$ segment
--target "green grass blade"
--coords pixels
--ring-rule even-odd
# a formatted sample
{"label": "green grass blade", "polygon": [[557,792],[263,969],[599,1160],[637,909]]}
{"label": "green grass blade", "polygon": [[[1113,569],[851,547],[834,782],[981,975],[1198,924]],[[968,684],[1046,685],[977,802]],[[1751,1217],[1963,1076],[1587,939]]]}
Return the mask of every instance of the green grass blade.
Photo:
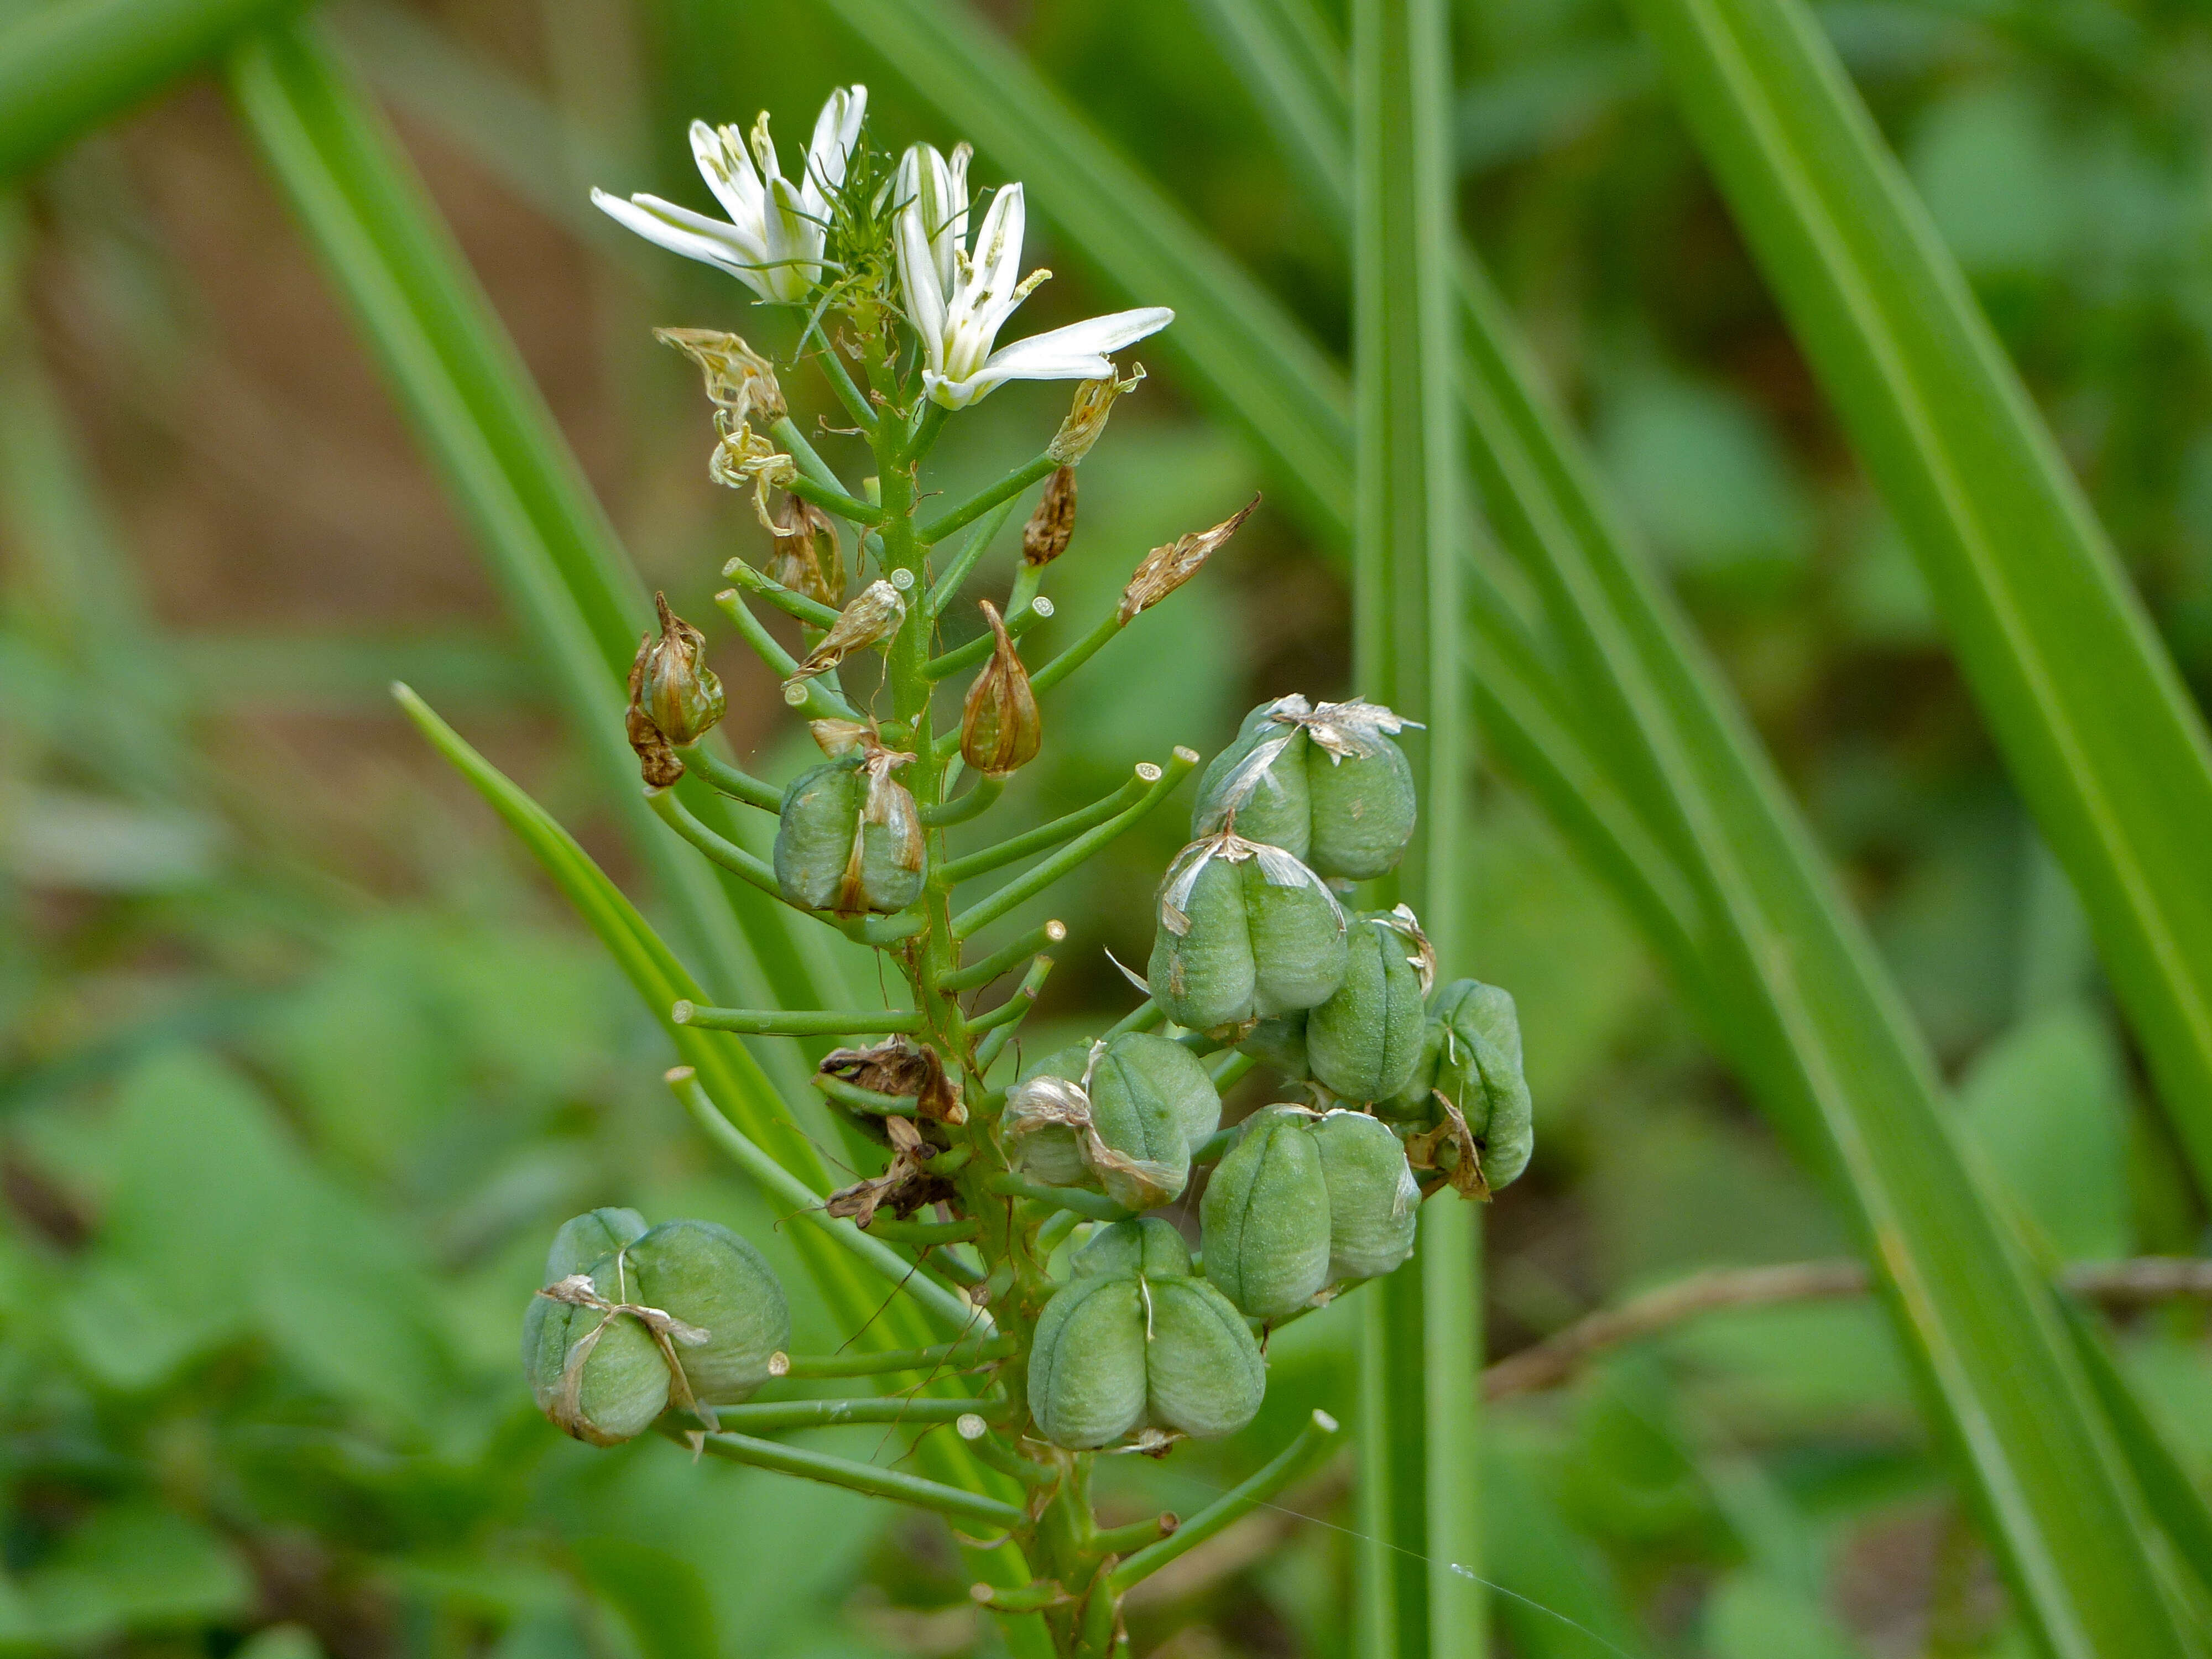
{"label": "green grass blade", "polygon": [[[1550,583],[1551,653],[1588,703],[1583,741],[1697,892],[1708,990],[1692,998],[1715,1012],[1714,1033],[1771,1115],[1831,1179],[1892,1288],[1887,1302],[1975,1486],[2027,1616],[2057,1653],[2175,1654],[2181,1648],[2141,1537],[2142,1509],[2048,1293],[1979,1192],[1943,1124],[1938,1085],[1923,1046],[1764,754],[1680,617],[1602,504],[1575,439],[1539,393],[1503,316],[1468,303],[1462,313],[1472,343],[1463,388],[1486,458],[1477,470],[1510,497],[1512,514],[1490,501],[1501,537]],[[838,0],[839,10],[909,70],[919,88],[957,119],[984,87],[1010,112],[1050,116],[1058,106],[1027,96],[1035,76],[1000,49],[985,63],[945,64],[945,52],[898,58],[904,21],[869,30],[879,11],[908,16],[921,0]],[[1112,250],[1091,242],[1109,221],[1055,204],[1067,236],[1109,272]],[[1048,156],[1083,139],[1065,118],[1053,134],[1000,153],[1001,161]],[[1233,388],[1214,385],[1264,447],[1279,410],[1244,408]],[[1322,410],[1332,401],[1332,375],[1274,375]],[[1144,289],[1145,298],[1183,307],[1188,283]],[[1206,313],[1193,307],[1176,328],[1196,335]],[[1570,836],[1588,826],[1547,801]],[[1287,470],[1293,458],[1268,447],[1268,460]]]}
{"label": "green grass blade", "polygon": [[295,8],[298,0],[63,0],[21,9],[0,33],[0,179],[15,176],[83,133],[105,123],[193,68],[245,32]]}
{"label": "green grass blade", "polygon": [[[1463,934],[1467,793],[1471,782],[1459,591],[1464,516],[1461,424],[1454,402],[1451,265],[1453,243],[1449,27],[1443,0],[1354,0],[1353,121],[1356,450],[1353,566],[1354,692],[1384,702],[1428,728],[1413,750],[1422,823],[1393,887],[1423,916],[1447,976],[1473,966]],[[1358,1650],[1375,1659],[1406,1655],[1473,1659],[1486,1648],[1479,1570],[1480,1526],[1474,1407],[1465,1381],[1480,1371],[1476,1211],[1449,1194],[1424,1207],[1415,1260],[1378,1285],[1364,1313],[1360,1427]]]}
{"label": "green grass blade", "polygon": [[1818,375],[1928,577],[1966,677],[2039,826],[2081,896],[2104,962],[2204,1188],[2212,1191],[2212,748],[2201,717],[2038,412],[1808,8],[1797,0],[1638,0],[1636,10],[1659,48],[1679,103]]}
{"label": "green grass blade", "polygon": [[[781,908],[754,893],[734,891],[645,811],[622,723],[622,682],[650,608],[611,528],[514,349],[399,147],[369,102],[304,26],[258,38],[239,51],[229,67],[233,96],[264,161],[310,236],[526,631],[671,908],[714,990],[748,1002],[829,992],[807,969]],[[804,1081],[795,1050],[763,1055],[787,1093]],[[686,784],[686,800],[718,827],[727,821],[709,791]]]}

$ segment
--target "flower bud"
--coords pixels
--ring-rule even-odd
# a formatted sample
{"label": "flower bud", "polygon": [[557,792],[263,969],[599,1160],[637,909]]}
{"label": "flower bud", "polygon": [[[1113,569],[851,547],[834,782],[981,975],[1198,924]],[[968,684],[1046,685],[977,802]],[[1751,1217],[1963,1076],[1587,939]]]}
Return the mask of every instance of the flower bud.
{"label": "flower bud", "polygon": [[1225,831],[1188,845],[1170,868],[1158,901],[1158,927],[1147,975],[1148,988],[1172,1021],[1223,1040],[1239,1041],[1260,1019],[1313,1007],[1334,993],[1344,979],[1347,958],[1345,915],[1320,877],[1287,852]]}
{"label": "flower bud", "polygon": [[[1533,1107],[1522,1066],[1522,1043],[1514,1001],[1509,992],[1471,980],[1457,980],[1442,988],[1431,997],[1421,1057],[1406,1085],[1377,1109],[1395,1119],[1427,1128],[1429,1135],[1413,1149],[1463,1193],[1478,1198],[1511,1182],[1524,1170],[1533,1150]],[[1468,1169],[1462,1153],[1471,1153],[1479,1168]]]}
{"label": "flower bud", "polygon": [[1041,746],[1041,719],[1028,674],[998,611],[988,600],[979,605],[996,639],[993,655],[965,695],[961,732],[961,754],[968,767],[989,777],[1003,778],[1036,757]]}
{"label": "flower bud", "polygon": [[1039,1435],[1053,1444],[1076,1450],[1106,1446],[1135,1435],[1154,1441],[1164,1431],[1206,1439],[1235,1432],[1255,1416],[1265,1391],[1264,1361],[1247,1325],[1216,1288],[1192,1274],[1189,1253],[1174,1228],[1164,1220],[1146,1218],[1102,1228],[1078,1255],[1073,1277],[1054,1295],[1039,1318],[1030,1360],[1028,1398]]}
{"label": "flower bud", "polygon": [[787,901],[802,908],[848,914],[896,912],[913,902],[921,889],[927,844],[913,796],[891,774],[915,757],[870,744],[802,775],[786,790],[772,856],[779,886]]}
{"label": "flower bud", "polygon": [[1306,1017],[1306,1053],[1313,1077],[1340,1100],[1364,1103],[1395,1097],[1412,1079],[1422,1056],[1426,1023],[1424,999],[1433,978],[1433,957],[1411,910],[1401,905],[1396,911],[1364,915],[1350,929],[1348,968],[1341,987]]}
{"label": "flower bud", "polygon": [[[812,503],[795,495],[786,501],[789,516],[785,525],[773,531],[774,551],[765,573],[783,587],[834,608],[843,604],[845,581],[840,540],[833,522]],[[827,537],[826,556],[822,544]]]}
{"label": "flower bud", "polygon": [[1037,506],[1024,526],[1022,540],[1022,557],[1024,564],[1034,568],[1049,564],[1064,552],[1071,539],[1075,523],[1077,502],[1075,472],[1072,465],[1062,464],[1050,477]]}
{"label": "flower bud", "polygon": [[654,330],[654,338],[681,351],[702,370],[707,395],[715,405],[739,422],[756,414],[770,424],[788,412],[772,364],[736,334],[699,329],[665,328]]}
{"label": "flower bud", "polygon": [[787,689],[839,665],[850,653],[874,645],[895,635],[906,619],[906,604],[899,591],[889,580],[877,580],[848,603],[822,641],[785,682]]}
{"label": "flower bud", "polygon": [[1133,389],[1146,377],[1141,366],[1134,366],[1127,380],[1112,373],[1106,378],[1082,382],[1077,388],[1070,411],[1045,452],[1055,461],[1069,466],[1079,464],[1103,433],[1115,401]]}
{"label": "flower bud", "polygon": [[1126,1033],[1106,1041],[1075,1046],[1048,1057],[1009,1093],[1001,1122],[1010,1158],[1025,1173],[1046,1183],[1099,1189],[1127,1208],[1141,1211],[1173,1200],[1187,1185],[1192,1152],[1218,1128],[1220,1097],[1204,1066],[1185,1046],[1152,1033]]}
{"label": "flower bud", "polygon": [[1200,1209],[1206,1273],[1240,1310],[1255,1318],[1275,1319],[1294,1311],[1336,1283],[1391,1272],[1413,1252],[1419,1194],[1401,1143],[1386,1125],[1361,1113],[1340,1110],[1319,1114],[1279,1103],[1255,1115],[1210,1180]]}
{"label": "flower bud", "polygon": [[681,747],[696,742],[721,720],[727,704],[719,677],[705,663],[705,635],[672,611],[663,593],[655,594],[659,636],[644,635],[632,668],[630,687],[633,708],[641,711],[669,744]]}
{"label": "flower bud", "polygon": [[1410,764],[1391,736],[1413,723],[1382,706],[1358,700],[1313,706],[1301,695],[1261,705],[1248,714],[1236,738],[1200,775],[1193,834],[1208,835],[1231,823],[1239,835],[1285,848],[1328,878],[1363,881],[1388,872],[1401,859],[1415,828],[1417,801]]}
{"label": "flower bud", "polygon": [[1152,550],[1133,574],[1116,611],[1124,624],[1172,592],[1193,577],[1214,551],[1225,543],[1261,501],[1257,494],[1250,503],[1226,520],[1206,531],[1189,532],[1171,544]]}

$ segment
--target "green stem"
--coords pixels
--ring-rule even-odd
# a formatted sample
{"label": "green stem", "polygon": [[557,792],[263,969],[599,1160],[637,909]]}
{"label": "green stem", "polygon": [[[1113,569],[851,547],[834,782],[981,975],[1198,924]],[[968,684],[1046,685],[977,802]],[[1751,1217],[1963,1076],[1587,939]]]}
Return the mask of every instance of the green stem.
{"label": "green stem", "polygon": [[1257,1066],[1258,1062],[1255,1056],[1241,1053],[1232,1053],[1214,1067],[1210,1074],[1217,1092],[1224,1093]]}
{"label": "green stem", "polygon": [[1003,502],[1009,502],[1024,489],[1053,472],[1059,464],[1048,453],[1042,453],[915,532],[918,539],[923,546],[932,546]]}
{"label": "green stem", "polygon": [[955,1243],[972,1242],[980,1236],[981,1224],[972,1219],[945,1222],[924,1222],[899,1219],[880,1212],[869,1222],[868,1232],[896,1243],[932,1248]]}
{"label": "green stem", "polygon": [[[843,362],[817,322],[810,326],[808,333],[819,347],[824,374],[858,427],[866,434],[872,435],[878,425],[878,415],[859,386],[854,382]],[[774,428],[781,438],[782,426],[788,424],[788,416]]]}
{"label": "green stem", "polygon": [[841,1378],[916,1371],[956,1370],[1011,1356],[1015,1349],[1010,1339],[996,1336],[988,1339],[970,1339],[920,1349],[855,1352],[824,1356],[786,1356],[786,1369],[776,1374],[793,1379]]}
{"label": "green stem", "polygon": [[1004,1416],[1004,1405],[975,1400],[864,1396],[848,1398],[750,1403],[714,1408],[722,1431],[755,1434],[799,1429],[836,1427],[849,1424],[936,1425],[956,1423],[963,1416],[978,1416],[988,1422]]}
{"label": "green stem", "polygon": [[930,616],[939,616],[959,592],[970,573],[1002,528],[1014,505],[1011,500],[981,518],[958,553],[938,576],[930,588],[927,603]]}
{"label": "green stem", "polygon": [[1166,769],[1139,763],[1139,776],[1150,770],[1149,787],[1136,801],[1113,817],[1085,833],[953,920],[953,937],[963,940],[1063,878],[1158,806],[1197,763],[1200,757],[1187,748],[1176,747]]}
{"label": "green stem", "polygon": [[1032,673],[1030,679],[1033,692],[1041,696],[1085,664],[1127,625],[1116,612],[1109,612],[1089,634]]}
{"label": "green stem", "polygon": [[994,1435],[988,1433],[966,1443],[979,1462],[1032,1488],[1048,1486],[1057,1478],[1055,1470],[1024,1457]]}
{"label": "green stem", "polygon": [[841,614],[836,609],[787,587],[738,557],[726,562],[721,574],[748,592],[755,594],[809,627],[825,631],[835,626]]}
{"label": "green stem", "polygon": [[1054,958],[1041,955],[1036,957],[1019,988],[1000,1006],[981,1015],[972,1016],[967,1024],[971,1033],[994,1031],[1024,1017],[1041,994],[1042,984],[1054,965]]}
{"label": "green stem", "polygon": [[1039,1227],[1036,1238],[1036,1251],[1040,1261],[1048,1258],[1052,1252],[1086,1219],[1073,1211],[1060,1210],[1056,1212]]}
{"label": "green stem", "polygon": [[[958,647],[927,661],[921,671],[930,682],[939,682],[980,665],[991,656],[995,647],[995,635],[988,630]],[[1049,599],[1040,596],[1021,609],[1001,619],[1010,636],[1017,637],[1054,615],[1054,606]],[[957,732],[947,734],[957,747]]]}
{"label": "green stem", "polygon": [[1168,1513],[1119,1527],[1102,1529],[1094,1537],[1093,1547],[1103,1553],[1125,1555],[1156,1542],[1170,1534],[1178,1525],[1176,1517]]}
{"label": "green stem", "polygon": [[890,1095],[866,1089],[819,1072],[810,1079],[813,1086],[832,1100],[854,1111],[879,1117],[894,1115],[912,1118],[917,1116],[918,1104],[915,1097]]}
{"label": "green stem", "polygon": [[1049,945],[1061,944],[1067,935],[1065,924],[1054,919],[1042,924],[991,956],[941,977],[940,988],[959,993],[981,988],[1020,963],[1024,959]]}
{"label": "green stem", "polygon": [[682,804],[672,787],[647,787],[643,793],[649,806],[660,819],[714,863],[781,902],[781,888],[769,864],[717,833],[697,818]]}
{"label": "green stem", "polygon": [[1109,1029],[1104,1035],[1107,1040],[1133,1032],[1152,1030],[1165,1021],[1165,1011],[1148,997],[1127,1016]]}
{"label": "green stem", "polygon": [[1130,1219],[1134,1213],[1103,1195],[1073,1188],[1056,1188],[1031,1182],[1011,1174],[994,1174],[986,1178],[984,1184],[988,1191],[1002,1195],[1028,1199],[1038,1203],[1073,1212],[1083,1218],[1112,1223]]}
{"label": "green stem", "polygon": [[1071,813],[1030,830],[994,846],[945,864],[933,872],[932,878],[947,889],[1057,844],[1101,823],[1132,805],[1153,781],[1139,770],[1121,789]]}
{"label": "green stem", "polygon": [[1251,1477],[1196,1515],[1182,1522],[1173,1533],[1130,1555],[1112,1570],[1109,1583],[1115,1594],[1121,1594],[1218,1534],[1234,1522],[1272,1500],[1315,1466],[1333,1445],[1340,1431],[1336,1420],[1317,1409],[1297,1440]]}
{"label": "green stem", "polygon": [[781,1166],[717,1109],[690,1066],[678,1066],[665,1074],[668,1085],[699,1127],[771,1198],[791,1207],[799,1218],[822,1231],[957,1332],[973,1336],[995,1334],[995,1325],[988,1313],[921,1273],[915,1263],[854,1227],[849,1220],[829,1216],[823,1208],[823,1197]]}
{"label": "green stem", "polygon": [[829,488],[802,473],[790,478],[784,486],[791,492],[831,513],[862,526],[880,527],[887,521],[886,510],[855,498],[839,489]]}
{"label": "green stem", "polygon": [[801,472],[823,487],[848,495],[852,493],[813,447],[787,415],[771,423],[771,435],[793,458]]}
{"label": "green stem", "polygon": [[1024,1510],[1000,1500],[903,1473],[744,1435],[722,1433],[704,1436],[703,1450],[723,1460],[813,1480],[939,1512],[953,1519],[994,1531],[1009,1531],[1027,1522]]}
{"label": "green stem", "polygon": [[674,752],[687,770],[704,779],[713,788],[724,794],[770,812],[781,812],[782,790],[714,756],[700,744],[678,746]]}
{"label": "green stem", "polygon": [[941,828],[971,820],[982,813],[997,801],[1005,790],[1005,780],[980,775],[972,787],[958,799],[921,807],[921,819],[927,827]]}
{"label": "green stem", "polygon": [[682,1000],[673,1006],[670,1018],[678,1025],[751,1035],[807,1036],[911,1033],[921,1029],[917,1015],[911,1010],[870,1011],[776,1010],[714,1007]]}
{"label": "green stem", "polygon": [[[787,684],[798,668],[798,662],[777,643],[745,605],[741,595],[733,588],[716,593],[714,603],[728,616],[748,646]],[[860,714],[817,676],[799,683],[804,700],[794,707],[807,719],[834,718],[860,722]]]}

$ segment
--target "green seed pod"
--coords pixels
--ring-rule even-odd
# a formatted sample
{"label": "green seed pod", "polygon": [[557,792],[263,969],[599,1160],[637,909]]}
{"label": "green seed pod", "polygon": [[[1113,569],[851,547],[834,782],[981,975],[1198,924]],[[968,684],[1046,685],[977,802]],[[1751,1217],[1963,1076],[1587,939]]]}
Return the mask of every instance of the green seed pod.
{"label": "green seed pod", "polygon": [[770,1357],[790,1343],[790,1316],[785,1296],[768,1262],[750,1243],[719,1223],[679,1219],[653,1227],[617,1257],[624,1300],[646,1304],[705,1334],[703,1341],[675,1339],[674,1350],[692,1395],[707,1406],[739,1403],[767,1381]]}
{"label": "green seed pod", "polygon": [[1189,1253],[1172,1225],[1155,1218],[1103,1227],[1076,1255],[1073,1277],[1048,1302],[1038,1322],[1029,1370],[1029,1398],[1038,1431],[1049,1443],[1075,1450],[1108,1445],[1145,1425],[1206,1439],[1236,1431],[1255,1415],[1265,1391],[1264,1364],[1249,1328],[1217,1289],[1192,1275]]}
{"label": "green seed pod", "polygon": [[537,1406],[548,1418],[574,1437],[601,1447],[616,1444],[642,1433],[668,1407],[672,1376],[659,1343],[641,1322],[629,1316],[540,1296],[533,1298],[526,1315],[523,1334],[523,1364]]}
{"label": "green seed pod", "polygon": [[787,901],[802,908],[854,914],[867,911],[895,913],[913,902],[922,888],[927,848],[917,807],[909,792],[890,775],[913,757],[873,746],[866,746],[801,775],[785,791],[774,848],[774,865],[779,885]]}
{"label": "green seed pod", "polygon": [[1306,1304],[1327,1285],[1331,1255],[1328,1194],[1318,1146],[1310,1130],[1315,1116],[1297,1105],[1271,1105],[1247,1121],[1237,1145],[1222,1158],[1207,1185],[1200,1206],[1205,1274],[1241,1312],[1261,1319],[1278,1318]]}
{"label": "green seed pod", "polygon": [[1284,850],[1224,831],[1186,847],[1168,872],[1159,895],[1156,939],[1148,967],[1149,988],[1173,1021],[1220,1039],[1238,1041],[1261,1018],[1312,1007],[1334,993],[1343,980],[1346,960],[1346,923],[1341,908],[1317,875]]}
{"label": "green seed pod", "polygon": [[549,1253],[543,1284],[552,1285],[574,1274],[588,1271],[594,1264],[640,1238],[647,1230],[642,1216],[632,1209],[611,1207],[592,1210],[568,1221],[557,1231]]}
{"label": "green seed pod", "polygon": [[1361,1113],[1339,1109],[1319,1115],[1292,1104],[1267,1107],[1248,1121],[1237,1145],[1222,1159],[1208,1185],[1200,1209],[1206,1274],[1243,1314],[1270,1321],[1295,1311],[1335,1282],[1390,1272],[1412,1253],[1418,1194],[1401,1142],[1387,1126]]}
{"label": "green seed pod", "polygon": [[1300,695],[1262,705],[1247,716],[1236,739],[1202,773],[1194,817],[1194,836],[1207,836],[1231,823],[1240,836],[1284,848],[1328,878],[1359,881],[1380,876],[1396,866],[1413,833],[1418,806],[1410,765],[1390,736],[1409,724],[1386,707],[1358,701],[1313,706]]}
{"label": "green seed pod", "polygon": [[1532,1102],[1523,1072],[1522,1044],[1514,1000],[1501,988],[1464,978],[1440,988],[1431,997],[1421,1060],[1404,1089],[1382,1109],[1389,1117],[1434,1127],[1445,1120],[1437,1096],[1457,1109],[1480,1156],[1480,1175],[1455,1183],[1478,1194],[1507,1185],[1524,1170],[1533,1150]]}
{"label": "green seed pod", "polygon": [[1023,1172],[1049,1184],[1086,1187],[1103,1191],[1127,1208],[1142,1210],[1173,1200],[1187,1184],[1191,1152],[1218,1127],[1220,1098],[1203,1066],[1183,1045],[1151,1033],[1126,1033],[1108,1041],[1075,1046],[1048,1057],[1010,1093],[1002,1124],[1011,1158]]}
{"label": "green seed pod", "polygon": [[1313,1077],[1340,1099],[1360,1103],[1390,1098],[1407,1087],[1420,1060],[1425,1032],[1424,1000],[1434,977],[1434,956],[1410,909],[1401,905],[1393,911],[1366,914],[1351,928],[1349,961],[1343,985],[1307,1016],[1304,1033],[1307,1057]]}
{"label": "green seed pod", "polygon": [[1420,1192],[1410,1169],[1403,1145],[1387,1125],[1363,1113],[1340,1109],[1326,1113],[1312,1128],[1328,1194],[1330,1249],[1329,1282],[1380,1276],[1394,1270],[1411,1255],[1414,1244]]}

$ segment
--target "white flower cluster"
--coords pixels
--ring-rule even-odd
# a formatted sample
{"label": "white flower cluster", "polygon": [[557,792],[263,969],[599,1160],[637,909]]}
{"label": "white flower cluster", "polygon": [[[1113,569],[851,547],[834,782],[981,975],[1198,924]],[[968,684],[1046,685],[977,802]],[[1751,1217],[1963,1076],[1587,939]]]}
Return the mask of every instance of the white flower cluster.
{"label": "white flower cluster", "polygon": [[[964,409],[1006,380],[1101,380],[1115,375],[1108,355],[1160,331],[1174,319],[1167,307],[1142,307],[1094,318],[998,347],[996,337],[1017,307],[1050,273],[1020,270],[1026,214],[1022,185],[1010,182],[996,192],[970,245],[967,145],[957,146],[949,161],[931,145],[915,144],[904,152],[893,180],[895,258],[905,313],[921,345],[926,393],[945,408]],[[730,218],[720,221],[647,194],[621,199],[595,190],[592,200],[617,221],[665,248],[732,273],[768,302],[799,303],[832,273],[824,257],[828,228],[860,139],[867,93],[858,86],[834,91],[817,118],[800,179],[784,178],[763,112],[747,139],[733,126],[691,125],[691,145],[705,182]]]}

